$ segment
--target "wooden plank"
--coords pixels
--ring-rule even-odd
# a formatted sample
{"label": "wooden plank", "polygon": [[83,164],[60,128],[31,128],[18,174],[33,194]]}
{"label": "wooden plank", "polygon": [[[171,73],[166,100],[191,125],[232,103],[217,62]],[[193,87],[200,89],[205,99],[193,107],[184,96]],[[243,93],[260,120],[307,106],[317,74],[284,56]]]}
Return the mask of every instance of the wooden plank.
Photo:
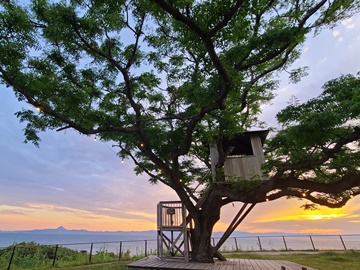
{"label": "wooden plank", "polygon": [[240,260],[235,260],[231,259],[232,260],[228,260],[233,262],[233,266],[232,270],[233,270],[237,269],[236,270],[240,269]]}
{"label": "wooden plank", "polygon": [[251,143],[253,151],[253,153],[256,158],[260,164],[264,163],[265,158],[264,157],[264,152],[260,137],[257,135],[253,135],[255,134],[251,135]]}
{"label": "wooden plank", "polygon": [[248,270],[253,270],[253,267],[251,261],[252,260],[246,259],[244,260],[244,264],[243,264],[246,268]]}
{"label": "wooden plank", "polygon": [[274,269],[279,269],[282,267],[275,261],[267,260],[263,260],[262,262],[266,268],[267,269],[271,270]]}
{"label": "wooden plank", "polygon": [[281,266],[285,267],[286,270],[299,270],[302,268],[299,266],[294,268],[294,267],[290,265],[288,261],[280,260],[278,262]]}
{"label": "wooden plank", "polygon": [[306,268],[308,270],[313,270],[315,269],[306,266],[297,264],[293,262],[287,261],[281,261],[282,263],[286,268],[286,270],[302,270],[302,268]]}
{"label": "wooden plank", "polygon": [[267,267],[266,266],[266,265],[264,261],[265,260],[250,260],[252,264],[254,270],[271,270]]}
{"label": "wooden plank", "polygon": [[207,270],[281,270],[281,266],[283,266],[288,270],[302,270],[302,267],[304,267],[308,270],[315,270],[312,268],[308,267],[291,262],[282,260],[261,260],[239,259],[230,259],[225,262],[217,261],[214,263],[200,263],[186,262],[182,259],[177,258],[173,258],[161,261],[160,259],[154,256],[151,256],[138,261],[133,262],[128,265],[128,270],[140,270],[161,269],[163,270],[180,269]]}
{"label": "wooden plank", "polygon": [[263,264],[265,263],[261,260],[250,260],[253,268],[253,270],[270,270]]}

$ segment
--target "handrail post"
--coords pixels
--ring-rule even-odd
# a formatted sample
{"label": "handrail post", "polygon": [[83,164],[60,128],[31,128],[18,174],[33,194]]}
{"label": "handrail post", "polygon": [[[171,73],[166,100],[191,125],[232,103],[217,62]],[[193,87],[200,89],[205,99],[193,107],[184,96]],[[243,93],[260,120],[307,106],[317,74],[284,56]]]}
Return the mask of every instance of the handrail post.
{"label": "handrail post", "polygon": [[119,262],[121,260],[122,254],[122,241],[120,241],[119,248]]}
{"label": "handrail post", "polygon": [[348,250],[347,249],[343,240],[342,236],[340,234],[339,236],[344,248],[344,250]]}
{"label": "handrail post", "polygon": [[260,237],[258,235],[257,239],[258,237],[259,248],[260,246],[260,251],[262,251],[263,250],[261,244]]}
{"label": "handrail post", "polygon": [[147,240],[145,240],[145,257],[147,257]]}
{"label": "handrail post", "polygon": [[56,245],[54,253],[54,257],[52,266],[54,267],[55,265],[57,254],[58,249],[58,245]]}
{"label": "handrail post", "polygon": [[10,259],[9,264],[7,270],[11,270],[10,269],[14,255],[16,247],[16,245],[14,245]]}
{"label": "handrail post", "polygon": [[313,249],[314,250],[316,250],[313,240],[310,234],[309,237],[310,238]]}
{"label": "handrail post", "polygon": [[285,240],[285,236],[282,236],[285,247],[286,251],[288,251],[287,245]]}
{"label": "handrail post", "polygon": [[92,256],[93,244],[92,242],[91,244],[89,258],[89,263],[91,263]]}
{"label": "handrail post", "polygon": [[237,240],[236,237],[234,237],[236,249],[236,251],[240,250],[238,248]]}

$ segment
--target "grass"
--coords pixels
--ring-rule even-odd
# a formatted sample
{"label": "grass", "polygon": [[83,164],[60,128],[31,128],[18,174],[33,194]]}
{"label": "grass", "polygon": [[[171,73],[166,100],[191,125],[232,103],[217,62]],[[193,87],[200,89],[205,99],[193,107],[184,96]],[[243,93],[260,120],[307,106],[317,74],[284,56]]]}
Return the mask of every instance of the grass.
{"label": "grass", "polygon": [[[72,267],[66,267],[67,270],[126,270],[128,269],[127,264],[131,263],[129,262],[125,262],[121,261],[123,262],[106,263],[94,265],[87,265]],[[63,268],[51,268],[54,269],[65,269]]]}
{"label": "grass", "polygon": [[288,253],[284,252],[277,255],[270,255],[258,253],[244,252],[236,254],[226,255],[227,258],[252,259],[280,260],[285,260],[289,261],[320,270],[333,270],[356,269],[360,269],[360,251],[351,250],[345,252],[341,251],[341,252],[332,251],[316,253],[310,253],[296,254]]}

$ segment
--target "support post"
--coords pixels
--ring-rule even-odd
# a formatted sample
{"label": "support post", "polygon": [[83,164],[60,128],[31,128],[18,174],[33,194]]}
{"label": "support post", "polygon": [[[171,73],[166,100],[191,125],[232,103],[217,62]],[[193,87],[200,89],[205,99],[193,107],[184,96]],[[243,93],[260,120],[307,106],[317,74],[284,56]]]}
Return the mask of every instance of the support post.
{"label": "support post", "polygon": [[345,251],[346,249],[347,251],[347,249],[343,240],[342,236],[340,234],[339,236],[341,241]]}
{"label": "support post", "polygon": [[55,265],[57,254],[58,249],[58,245],[56,245],[54,253],[54,257],[52,266],[54,267]]}
{"label": "support post", "polygon": [[89,263],[91,263],[92,256],[93,244],[92,242],[91,244],[89,258]]}
{"label": "support post", "polygon": [[14,255],[16,247],[16,245],[14,245],[11,255],[9,263],[7,270],[11,270],[10,269]]}
{"label": "support post", "polygon": [[260,250],[261,252],[263,250],[262,247],[259,235],[258,238],[257,236]]}
{"label": "support post", "polygon": [[285,247],[286,251],[288,251],[287,245],[285,239],[285,238],[286,237],[282,236]]}
{"label": "support post", "polygon": [[316,250],[313,240],[310,234],[309,238],[310,238],[313,249],[314,250]]}
{"label": "support post", "polygon": [[221,246],[228,238],[234,231],[238,226],[250,212],[254,207],[256,205],[255,203],[250,205],[248,209],[245,211],[248,205],[246,202],[239,211],[231,223],[228,228],[224,233],[221,238],[218,242],[215,247],[215,251],[219,250],[219,249]]}
{"label": "support post", "polygon": [[119,262],[121,260],[122,254],[122,241],[120,241],[119,248]]}
{"label": "support post", "polygon": [[145,257],[147,257],[147,240],[145,240]]}

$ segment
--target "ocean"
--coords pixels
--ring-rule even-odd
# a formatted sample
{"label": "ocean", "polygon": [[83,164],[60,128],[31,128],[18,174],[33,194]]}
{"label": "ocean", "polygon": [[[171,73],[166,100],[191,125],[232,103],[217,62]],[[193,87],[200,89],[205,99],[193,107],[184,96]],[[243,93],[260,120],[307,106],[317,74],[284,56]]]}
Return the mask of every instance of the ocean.
{"label": "ocean", "polygon": [[48,245],[57,245],[76,250],[85,250],[89,252],[92,245],[92,251],[95,252],[106,249],[108,251],[118,253],[121,247],[123,253],[129,250],[134,255],[145,254],[145,239],[147,243],[146,244],[147,252],[153,252],[156,248],[156,231],[151,231],[147,232],[136,232],[112,233],[64,233],[51,233],[17,232],[0,232],[0,249],[14,244],[18,244],[24,242],[33,242],[37,244]]}
{"label": "ocean", "polygon": [[[95,253],[104,250],[118,254],[120,252],[128,252],[132,255],[151,254],[155,254],[157,249],[156,231],[139,232],[103,233],[79,233],[68,231],[64,233],[43,233],[29,232],[0,232],[0,249],[14,244],[18,244],[22,242],[34,242],[38,244],[49,245],[57,245],[76,250],[84,250]],[[220,249],[225,251],[238,250],[250,251],[265,250],[344,250],[355,249],[360,250],[360,234],[338,235],[304,235],[300,234],[296,235],[269,235],[263,234],[259,235],[251,234],[240,234],[231,235]],[[214,233],[212,240],[215,246],[222,233]]]}

